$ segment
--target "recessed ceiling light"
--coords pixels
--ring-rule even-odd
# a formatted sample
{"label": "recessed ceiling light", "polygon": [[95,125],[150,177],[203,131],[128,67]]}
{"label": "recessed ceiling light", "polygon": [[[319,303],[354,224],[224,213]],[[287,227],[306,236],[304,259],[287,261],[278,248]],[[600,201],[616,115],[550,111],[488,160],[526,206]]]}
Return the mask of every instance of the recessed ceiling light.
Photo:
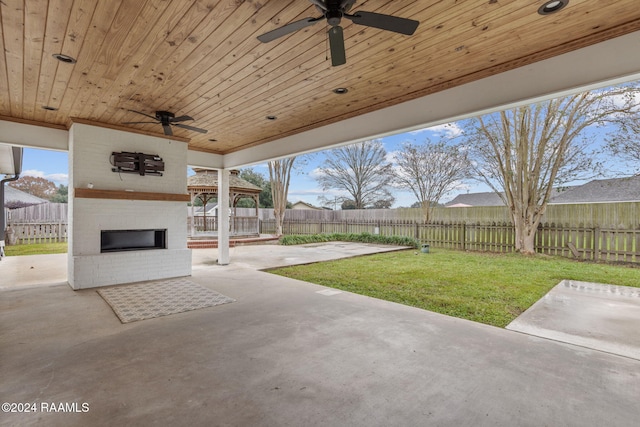
{"label": "recessed ceiling light", "polygon": [[348,89],[343,87],[340,87],[332,90],[336,94],[346,94],[348,91]]}
{"label": "recessed ceiling light", "polygon": [[272,115],[270,115],[266,116],[266,119],[269,120],[273,121],[277,119],[277,117]]}
{"label": "recessed ceiling light", "polygon": [[553,0],[545,2],[538,10],[539,15],[546,15],[554,13],[559,11],[569,4],[569,0]]}
{"label": "recessed ceiling light", "polygon": [[52,56],[58,60],[65,63],[74,64],[76,63],[76,59],[67,55],[63,54],[53,54]]}
{"label": "recessed ceiling light", "polygon": [[58,109],[58,108],[50,106],[42,106],[41,108],[48,111],[57,111]]}

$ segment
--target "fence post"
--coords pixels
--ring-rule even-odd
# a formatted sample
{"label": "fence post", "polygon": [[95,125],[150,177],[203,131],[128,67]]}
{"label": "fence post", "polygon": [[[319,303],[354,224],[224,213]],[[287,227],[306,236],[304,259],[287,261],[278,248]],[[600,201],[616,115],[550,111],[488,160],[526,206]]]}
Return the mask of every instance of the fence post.
{"label": "fence post", "polygon": [[594,250],[593,257],[594,261],[599,261],[600,257],[600,248],[601,250],[600,241],[600,235],[601,237],[600,227],[595,227],[594,230],[594,245],[593,252]]}
{"label": "fence post", "polygon": [[460,246],[461,250],[465,250],[466,246],[465,244],[466,240],[466,222],[463,221],[463,222],[459,224],[459,226],[460,232],[459,230],[460,238]]}

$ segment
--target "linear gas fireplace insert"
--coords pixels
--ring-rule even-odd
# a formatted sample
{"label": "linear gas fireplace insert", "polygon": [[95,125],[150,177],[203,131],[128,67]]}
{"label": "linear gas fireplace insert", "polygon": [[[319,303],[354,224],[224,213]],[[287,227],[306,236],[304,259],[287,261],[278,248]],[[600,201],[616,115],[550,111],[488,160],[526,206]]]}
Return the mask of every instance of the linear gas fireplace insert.
{"label": "linear gas fireplace insert", "polygon": [[101,253],[110,252],[155,249],[166,249],[166,229],[152,229],[142,230],[139,229],[135,230],[101,230]]}

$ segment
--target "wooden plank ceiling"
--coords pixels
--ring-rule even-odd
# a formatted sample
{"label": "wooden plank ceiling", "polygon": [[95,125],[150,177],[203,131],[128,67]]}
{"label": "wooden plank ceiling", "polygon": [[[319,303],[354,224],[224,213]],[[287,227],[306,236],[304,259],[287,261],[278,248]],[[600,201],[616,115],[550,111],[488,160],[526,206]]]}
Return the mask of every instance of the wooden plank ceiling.
{"label": "wooden plank ceiling", "polygon": [[[350,13],[360,10],[394,15],[421,21],[413,37],[356,25],[343,18],[347,64],[333,68],[327,58],[327,25],[324,21],[264,45],[255,37],[290,22],[320,14],[308,0],[135,0],[13,0],[0,2],[1,47],[4,54],[0,68],[0,118],[52,126],[69,126],[72,118],[162,135],[161,125],[124,125],[120,123],[146,119],[129,111],[134,109],[152,115],[159,109],[196,118],[188,124],[209,130],[206,135],[174,127],[175,136],[189,139],[191,149],[225,154],[399,103],[560,54],[640,29],[640,10],[637,0],[572,0],[560,13],[544,16],[536,13],[543,1],[525,0],[359,0]],[[51,55],[62,53],[77,59],[75,65],[60,62]],[[348,88],[348,94],[336,95],[332,90],[339,87]]]}

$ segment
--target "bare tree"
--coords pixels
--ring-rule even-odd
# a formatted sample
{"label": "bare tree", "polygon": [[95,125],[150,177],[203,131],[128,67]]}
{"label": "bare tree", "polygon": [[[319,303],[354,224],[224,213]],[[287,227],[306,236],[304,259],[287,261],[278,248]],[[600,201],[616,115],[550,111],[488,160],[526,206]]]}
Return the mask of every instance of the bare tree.
{"label": "bare tree", "polygon": [[430,221],[433,207],[448,193],[460,186],[463,180],[468,179],[470,172],[470,163],[468,157],[467,150],[463,149],[458,145],[453,145],[444,141],[433,143],[428,140],[424,144],[419,145],[406,142],[402,145],[402,149],[394,155],[397,166],[395,173],[396,185],[410,189],[417,199],[423,211],[423,217],[426,223]]}
{"label": "bare tree", "polygon": [[640,121],[636,121],[622,125],[619,131],[610,135],[607,142],[607,148],[609,152],[619,159],[629,163],[635,174],[640,174]]}
{"label": "bare tree", "polygon": [[269,174],[271,186],[272,198],[276,223],[276,235],[280,237],[283,233],[283,226],[286,208],[291,173],[296,157],[289,158],[271,161],[269,163]]}
{"label": "bare tree", "polygon": [[381,140],[372,140],[330,150],[324,162],[324,167],[320,168],[321,174],[317,179],[324,191],[332,188],[344,191],[349,194],[354,203],[356,209],[364,209],[381,203],[384,205],[393,203],[394,198],[389,189],[393,179],[392,165],[386,161],[386,152]]}
{"label": "bare tree", "polygon": [[583,133],[587,127],[601,125],[622,125],[638,119],[636,95],[639,88],[630,84],[615,87],[563,97],[533,105],[520,107],[470,120],[465,125],[465,138],[475,165],[474,169],[478,176],[502,197],[509,210],[515,228],[516,250],[528,254],[534,253],[534,239],[537,228],[545,211],[554,186],[574,180],[595,176],[599,166],[594,154],[588,150],[591,140]]}

